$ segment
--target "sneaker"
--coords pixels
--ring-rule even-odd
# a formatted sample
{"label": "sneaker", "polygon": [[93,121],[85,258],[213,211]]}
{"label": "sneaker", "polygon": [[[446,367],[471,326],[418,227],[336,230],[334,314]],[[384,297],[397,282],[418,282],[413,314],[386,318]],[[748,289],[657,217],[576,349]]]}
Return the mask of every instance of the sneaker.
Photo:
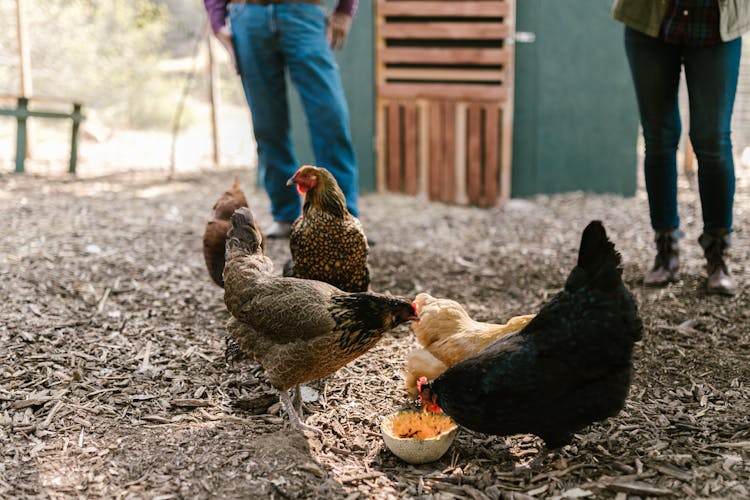
{"label": "sneaker", "polygon": [[281,221],[275,221],[263,231],[264,236],[268,238],[274,239],[279,238],[288,238],[290,234],[291,230],[291,222]]}

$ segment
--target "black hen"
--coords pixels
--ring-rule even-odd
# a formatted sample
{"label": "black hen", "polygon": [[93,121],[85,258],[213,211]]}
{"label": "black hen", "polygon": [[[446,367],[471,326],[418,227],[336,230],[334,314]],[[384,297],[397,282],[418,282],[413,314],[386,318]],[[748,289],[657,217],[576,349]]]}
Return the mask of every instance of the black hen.
{"label": "black hen", "polygon": [[552,298],[523,330],[500,339],[475,356],[453,366],[429,384],[425,378],[419,381],[420,398],[430,410],[444,412],[466,428],[489,434],[502,435],[532,433],[541,437],[550,449],[569,443],[574,433],[589,424],[616,415],[624,406],[631,379],[633,346],[642,336],[642,326],[634,300],[621,279],[621,260],[600,221],[592,221],[583,232],[577,265],[569,275],[564,289]]}

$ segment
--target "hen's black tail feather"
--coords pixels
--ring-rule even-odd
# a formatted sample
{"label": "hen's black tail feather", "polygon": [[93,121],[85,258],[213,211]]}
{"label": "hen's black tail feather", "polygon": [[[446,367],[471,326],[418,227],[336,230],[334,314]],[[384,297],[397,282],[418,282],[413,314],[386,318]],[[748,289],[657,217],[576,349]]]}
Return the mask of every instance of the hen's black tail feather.
{"label": "hen's black tail feather", "polygon": [[595,220],[589,223],[583,232],[579,252],[577,267],[569,278],[569,285],[575,286],[580,284],[581,279],[598,288],[610,288],[621,283],[620,275],[621,257],[608,237],[601,221]]}
{"label": "hen's black tail feather", "polygon": [[621,263],[621,258],[619,253],[615,249],[614,245],[608,238],[605,230],[601,221],[597,220],[593,220],[587,226],[583,232],[579,251],[578,266],[583,268],[592,273],[606,265],[607,266],[618,267]]}
{"label": "hen's black tail feather", "polygon": [[263,254],[264,250],[263,235],[258,227],[257,222],[251,210],[247,207],[242,207],[235,210],[231,217],[232,226],[227,235],[226,251],[225,258],[227,258],[228,252],[237,250],[251,254]]}

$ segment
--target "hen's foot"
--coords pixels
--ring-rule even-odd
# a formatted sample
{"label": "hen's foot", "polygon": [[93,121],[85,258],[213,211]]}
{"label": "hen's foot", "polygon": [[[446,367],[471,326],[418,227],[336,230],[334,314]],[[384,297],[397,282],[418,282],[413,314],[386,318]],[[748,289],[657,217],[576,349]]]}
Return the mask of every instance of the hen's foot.
{"label": "hen's foot", "polygon": [[287,391],[279,391],[279,398],[290,419],[290,423],[292,428],[303,431],[306,430],[323,436],[323,432],[317,428],[301,422]]}

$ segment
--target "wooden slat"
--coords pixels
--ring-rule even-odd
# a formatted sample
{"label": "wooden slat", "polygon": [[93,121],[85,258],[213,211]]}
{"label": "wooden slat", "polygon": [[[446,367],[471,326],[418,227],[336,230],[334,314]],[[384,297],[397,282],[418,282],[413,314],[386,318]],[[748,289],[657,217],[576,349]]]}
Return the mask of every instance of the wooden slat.
{"label": "wooden slat", "polygon": [[507,105],[501,109],[500,132],[500,176],[499,197],[498,199],[502,204],[510,198],[512,154],[512,144],[513,118],[512,105]]}
{"label": "wooden slat", "polygon": [[463,16],[480,17],[505,17],[508,12],[507,1],[495,1],[491,2],[485,1],[398,1],[398,2],[378,0],[378,14],[385,16],[451,16],[459,17]]}
{"label": "wooden slat", "polygon": [[389,98],[400,99],[429,98],[434,98],[477,100],[504,102],[507,96],[507,90],[502,86],[497,85],[469,84],[444,84],[422,83],[380,83],[377,88],[380,96]]}
{"label": "wooden slat", "polygon": [[388,106],[388,143],[387,147],[388,153],[388,173],[387,184],[389,190],[397,192],[400,190],[401,178],[401,135],[400,104],[397,102],[391,102]]}
{"label": "wooden slat", "polygon": [[[386,131],[387,109],[387,101],[380,94],[376,93],[376,110],[377,114],[376,125],[377,131],[376,160],[378,191],[382,192],[386,190],[386,181],[387,175],[386,168],[387,146]],[[376,13],[376,20],[374,28],[374,39],[376,51],[384,50],[385,42],[379,34],[379,27],[384,19]],[[376,58],[375,71],[375,82],[383,82],[382,73],[385,66],[383,62]]]}
{"label": "wooden slat", "polygon": [[447,101],[442,101],[444,121],[443,130],[443,154],[441,188],[441,199],[446,202],[455,202],[455,139],[456,105],[455,101]]}
{"label": "wooden slat", "polygon": [[489,104],[485,106],[485,131],[483,140],[485,152],[484,171],[484,191],[481,204],[487,206],[491,206],[497,204],[499,191],[498,186],[500,181],[499,176],[499,157],[498,152],[500,139],[499,132],[499,109],[497,105]]}
{"label": "wooden slat", "polygon": [[507,38],[509,32],[507,26],[499,23],[483,22],[426,22],[422,23],[400,22],[398,23],[386,23],[378,28],[380,36],[386,39],[402,39],[417,40],[421,39],[462,40],[466,39],[479,40],[495,40]]}
{"label": "wooden slat", "polygon": [[455,182],[455,196],[454,201],[459,204],[466,204],[468,200],[466,183],[467,163],[467,104],[459,101],[456,105],[454,143],[455,144],[454,151],[453,169]]}
{"label": "wooden slat", "polygon": [[[500,203],[504,203],[510,198],[511,192],[511,172],[512,156],[514,109],[514,90],[515,52],[511,49],[505,69],[508,73],[508,81],[506,85],[507,94],[505,99],[501,106],[500,133],[500,182],[498,199]],[[510,32],[515,32],[516,9],[516,1],[509,2],[509,13],[506,19]]]}
{"label": "wooden slat", "polygon": [[468,69],[458,68],[454,69],[446,68],[385,68],[383,73],[386,80],[394,79],[403,80],[421,80],[444,81],[470,81],[485,82],[497,85],[497,81],[503,82],[505,75],[504,71],[490,68],[486,69]]}
{"label": "wooden slat", "polygon": [[467,169],[469,202],[473,204],[478,204],[481,192],[481,187],[483,180],[482,176],[481,125],[481,108],[479,104],[473,102],[468,109],[468,131],[469,135],[468,146],[468,162]]}
{"label": "wooden slat", "polygon": [[443,157],[443,130],[444,118],[443,116],[441,102],[438,101],[429,103],[429,126],[430,158],[429,187],[428,194],[430,200],[439,200],[441,189],[441,176]]}
{"label": "wooden slat", "polygon": [[460,48],[386,47],[378,50],[378,57],[382,63],[409,63],[432,64],[465,64],[488,65],[502,65],[506,63],[509,51],[505,48]]}
{"label": "wooden slat", "polygon": [[376,148],[376,159],[377,191],[383,193],[386,189],[386,166],[387,144],[385,135],[386,131],[387,109],[387,105],[383,100],[378,97],[377,102],[378,102],[376,110],[377,115],[376,126],[376,139],[377,143]]}
{"label": "wooden slat", "polygon": [[429,104],[423,100],[418,102],[418,126],[419,130],[418,137],[419,141],[418,176],[418,181],[419,185],[418,190],[419,195],[427,199],[428,197],[428,184],[430,176],[429,173],[431,157],[429,134]]}
{"label": "wooden slat", "polygon": [[404,193],[414,195],[417,193],[417,156],[418,152],[417,135],[417,110],[416,103],[413,101],[405,104],[404,109]]}
{"label": "wooden slat", "polygon": [[[510,168],[512,139],[514,47],[467,47],[463,40],[499,41],[514,31],[516,0],[377,0],[375,29],[377,100],[389,104],[378,108],[378,141],[385,143],[379,151],[379,179],[389,190],[425,195],[430,199],[451,203],[468,203],[489,206],[508,199],[510,192]],[[444,40],[454,47],[437,47],[421,40]],[[408,43],[394,43],[388,48],[387,43],[400,40]]]}

